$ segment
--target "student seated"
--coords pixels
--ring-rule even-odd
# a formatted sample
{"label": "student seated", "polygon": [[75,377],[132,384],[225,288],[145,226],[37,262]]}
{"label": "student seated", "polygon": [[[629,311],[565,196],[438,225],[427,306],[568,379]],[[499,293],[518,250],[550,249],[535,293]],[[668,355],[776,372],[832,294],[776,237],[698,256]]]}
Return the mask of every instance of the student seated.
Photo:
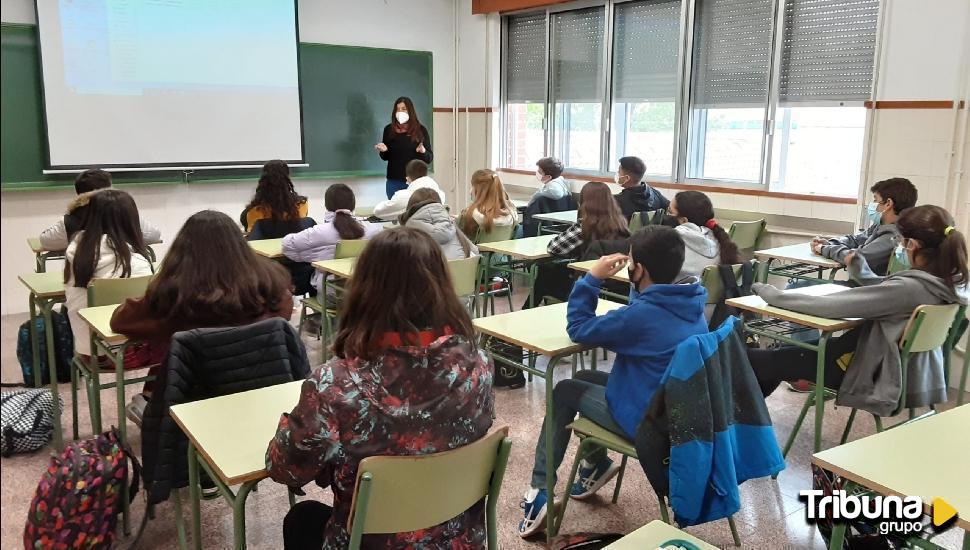
{"label": "student seated", "polygon": [[[545,424],[539,434],[530,488],[524,498],[524,517],[518,525],[519,536],[526,537],[538,532],[545,526],[548,498],[546,488],[547,476],[555,476],[570,441],[570,432],[566,426],[573,421],[577,413],[618,434],[633,440],[637,428],[678,344],[688,337],[708,332],[704,315],[706,290],[694,279],[675,284],[684,260],[684,243],[679,233],[670,227],[653,225],[636,232],[630,239],[630,255],[616,254],[601,258],[588,273],[576,283],[569,297],[567,313],[567,332],[572,341],[595,347],[603,347],[617,354],[610,374],[598,371],[579,371],[573,379],[564,380],[556,384],[553,395],[554,411],[553,472],[546,471]],[[569,489],[571,498],[584,499],[592,495],[616,474],[618,469],[603,450],[592,454],[581,463],[576,484]],[[632,283],[630,304],[600,316],[595,313],[601,284],[625,267]]]}
{"label": "student seated", "polygon": [[[88,201],[84,195],[91,192],[112,187],[112,179],[110,173],[99,169],[90,169],[83,172],[76,177],[74,185],[78,198],[69,204],[67,214],[39,235],[40,244],[47,251],[58,251],[65,250],[68,246],[74,233],[83,228],[84,211]],[[155,244],[161,242],[161,233],[159,229],[144,219],[140,217],[139,226],[146,245]]]}
{"label": "student seated", "polygon": [[308,216],[308,203],[307,198],[297,193],[290,178],[288,165],[280,160],[273,160],[264,164],[253,199],[240,214],[240,222],[246,232],[252,232],[258,220],[268,220],[272,223],[262,229],[261,234],[253,237],[260,239],[281,238],[287,234],[304,229],[298,221]]}
{"label": "student seated", "polygon": [[[285,256],[295,262],[311,262],[334,259],[337,241],[344,240],[369,239],[381,231],[382,226],[357,219],[354,215],[355,197],[352,189],[345,184],[337,183],[329,186],[324,195],[326,212],[322,223],[300,232],[288,235],[282,240],[282,249]],[[315,269],[310,282],[320,293],[323,280],[323,274]],[[332,294],[325,297],[329,305],[335,305]]]}
{"label": "student seated", "polygon": [[129,194],[121,190],[106,189],[82,195],[86,199],[84,228],[77,232],[66,249],[65,284],[65,300],[74,340],[75,351],[86,360],[92,354],[89,325],[77,313],[88,306],[88,285],[94,278],[127,278],[151,275],[153,271],[148,250],[144,240],[135,203]]}
{"label": "student seated", "polygon": [[440,201],[439,194],[432,189],[426,188],[415,191],[411,196],[405,210],[399,220],[400,225],[418,229],[428,234],[441,246],[446,259],[451,260],[467,258],[479,254],[477,246],[469,240],[457,226],[447,209]]}
{"label": "student seated", "polygon": [[560,200],[570,195],[570,188],[563,177],[562,174],[564,170],[562,162],[558,159],[553,157],[545,157],[536,162],[537,169],[535,174],[537,179],[541,185],[532,196],[529,203],[531,205],[540,198],[546,198],[555,201]]}
{"label": "student seated", "polygon": [[393,221],[403,214],[413,193],[420,189],[430,189],[436,192],[442,204],[446,202],[445,194],[436,181],[428,175],[429,171],[429,165],[420,159],[412,159],[405,167],[407,187],[395,192],[390,199],[380,202],[374,209],[374,216],[386,221]]}
{"label": "student seated", "polygon": [[624,217],[629,221],[635,212],[644,212],[660,210],[666,210],[669,206],[670,202],[665,196],[642,180],[646,171],[646,165],[639,157],[631,156],[619,158],[619,166],[615,176],[615,182],[623,188],[616,198]]}
{"label": "student seated", "polygon": [[853,252],[864,258],[872,272],[878,275],[886,275],[891,258],[895,251],[897,258],[905,263],[906,253],[897,247],[894,239],[897,234],[896,224],[902,211],[915,205],[918,197],[917,189],[908,179],[897,177],[877,182],[870,189],[874,200],[867,205],[868,229],[859,233],[836,238],[827,238],[817,237],[812,241],[811,248],[815,253],[843,264],[847,266],[846,256]]}
{"label": "student seated", "polygon": [[[199,328],[241,326],[274,316],[289,320],[293,311],[292,290],[289,273],[277,262],[257,255],[242,235],[237,225],[225,213],[205,209],[189,217],[175,238],[158,272],[149,285],[144,297],[127,300],[117,308],[109,323],[114,332],[150,344],[152,357],[161,360],[166,356],[172,335],[176,332]],[[139,393],[126,408],[129,418],[139,423],[147,398]],[[151,393],[151,383],[146,383],[145,394]]]}
{"label": "student seated", "polygon": [[711,200],[704,194],[697,191],[683,191],[676,194],[667,211],[668,219],[676,223],[676,229],[685,242],[686,250],[684,265],[678,278],[691,277],[700,277],[705,267],[712,265],[732,265],[740,262],[739,250],[727,233],[716,221]]}
{"label": "student seated", "polygon": [[[291,507],[283,522],[284,549],[346,548],[349,538],[347,527],[360,460],[374,455],[417,455],[442,452],[472,443],[488,433],[494,413],[492,386],[493,366],[487,354],[478,347],[470,318],[456,296],[440,247],[424,232],[406,227],[387,230],[375,236],[360,255],[349,284],[334,349],[336,357],[316,368],[302,388],[299,401],[290,413],[283,415],[265,456],[270,478],[297,490],[311,482],[333,489],[334,507],[306,499]],[[485,508],[483,499],[461,514],[441,524],[417,532],[364,535],[364,548],[454,547],[481,548],[485,546]],[[441,495],[425,495],[431,500]]]}
{"label": "student seated", "polygon": [[517,210],[511,201],[498,175],[495,171],[487,169],[481,169],[472,174],[471,183],[472,203],[459,215],[459,225],[463,232],[471,239],[476,239],[479,230],[487,233],[498,227],[507,227],[517,224]]}
{"label": "student seated", "polygon": [[[581,257],[586,246],[596,240],[622,240],[630,236],[627,224],[608,186],[600,182],[588,182],[581,190],[577,222],[553,238],[547,246],[547,251],[556,258],[577,259]],[[547,295],[562,302],[567,299],[573,283],[571,270],[562,263],[546,263],[539,266],[537,278],[533,288],[535,303]],[[523,308],[529,306],[527,301]]]}
{"label": "student seated", "polygon": [[[896,222],[900,242],[913,268],[890,275],[881,284],[851,288],[826,296],[813,296],[780,290],[765,284],[755,283],[751,289],[771,305],[806,314],[830,318],[862,318],[868,320],[864,324],[828,341],[824,377],[826,387],[839,389],[836,404],[862,409],[881,416],[888,416],[896,407],[901,389],[899,340],[914,310],[921,305],[954,304],[966,305],[966,288],[968,277],[966,241],[962,233],[953,228],[954,220],[946,210],[937,206],[925,205],[904,210]],[[751,363],[765,396],[770,395],[782,380],[816,379],[816,353],[792,346],[786,346],[775,350],[748,350]],[[926,406],[947,401],[942,352],[938,349],[930,352],[910,354],[908,366],[907,407]],[[861,255],[850,254],[845,257],[850,273],[856,273],[863,264]]]}

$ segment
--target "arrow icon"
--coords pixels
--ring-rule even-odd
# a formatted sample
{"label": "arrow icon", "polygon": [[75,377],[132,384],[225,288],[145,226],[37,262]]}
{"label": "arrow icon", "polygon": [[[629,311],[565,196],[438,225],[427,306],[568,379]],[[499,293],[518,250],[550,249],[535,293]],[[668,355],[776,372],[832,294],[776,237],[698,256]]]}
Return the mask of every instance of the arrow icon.
{"label": "arrow icon", "polygon": [[932,502],[932,522],[934,526],[938,527],[944,524],[957,515],[957,512],[951,505],[941,498],[937,497]]}

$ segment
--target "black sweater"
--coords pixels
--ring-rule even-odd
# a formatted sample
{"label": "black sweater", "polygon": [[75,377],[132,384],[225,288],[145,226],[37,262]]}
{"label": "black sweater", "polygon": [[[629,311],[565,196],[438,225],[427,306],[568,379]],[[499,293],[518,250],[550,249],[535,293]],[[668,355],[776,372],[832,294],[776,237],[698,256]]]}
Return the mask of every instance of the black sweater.
{"label": "black sweater", "polygon": [[429,133],[422,124],[421,129],[425,151],[424,155],[416,152],[418,144],[413,141],[407,133],[396,133],[390,124],[384,128],[382,141],[389,149],[385,152],[380,152],[380,158],[387,161],[386,177],[389,179],[405,181],[405,168],[408,162],[414,159],[419,159],[430,164],[433,159],[433,155]]}

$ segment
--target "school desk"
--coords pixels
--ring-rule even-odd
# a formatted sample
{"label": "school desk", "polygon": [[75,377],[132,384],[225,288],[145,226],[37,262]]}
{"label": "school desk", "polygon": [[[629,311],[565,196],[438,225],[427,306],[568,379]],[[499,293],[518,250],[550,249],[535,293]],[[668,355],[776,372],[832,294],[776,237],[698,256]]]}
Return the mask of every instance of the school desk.
{"label": "school desk", "polygon": [[[298,402],[303,379],[248,391],[171,406],[170,414],[189,440],[188,451],[188,488],[191,512],[191,533],[194,548],[202,549],[200,508],[201,492],[199,481],[199,467],[205,470],[224,498],[232,505],[233,519],[234,549],[246,548],[245,504],[249,494],[261,480],[267,477],[265,458],[268,445],[275,434],[282,413],[289,413]],[[175,497],[179,544],[181,548],[185,548],[185,530],[182,522],[180,489],[172,491]],[[232,485],[240,485],[236,493],[231,490]],[[292,492],[289,500],[293,503]]]}
{"label": "school desk", "polygon": [[[970,470],[966,451],[970,450],[970,405],[964,405],[951,410],[909,422],[813,455],[812,463],[824,469],[835,473],[850,481],[849,485],[858,485],[885,496],[917,496],[922,497],[926,513],[930,513],[933,498],[940,497],[953,507],[959,514],[954,527],[964,529],[963,549],[970,549]],[[846,524],[837,524],[832,536],[830,548],[841,548]],[[851,492],[854,487],[846,486],[846,491]],[[935,545],[923,547],[939,548]]]}
{"label": "school desk", "polygon": [[[817,356],[817,363],[814,393],[815,418],[814,451],[821,451],[822,425],[826,392],[824,382],[824,371],[826,346],[833,333],[850,329],[863,323],[864,319],[831,319],[804,314],[769,305],[760,297],[755,295],[726,299],[724,304],[764,317],[760,319],[745,321],[744,326],[746,331],[815,352]],[[823,296],[848,290],[848,287],[829,283],[785,291],[814,296]],[[784,448],[783,455],[787,456],[811,402],[811,397],[805,404]],[[813,329],[820,331],[820,338],[816,344],[795,339],[790,336]]]}
{"label": "school desk", "polygon": [[[343,283],[339,282],[351,277],[357,257],[318,261],[311,264],[316,270],[324,274],[319,297],[320,303],[324,304],[329,288],[333,287],[338,296],[344,289]],[[324,310],[321,319],[323,332],[321,350],[323,362],[329,358],[329,348],[328,343],[332,340],[333,333],[330,317]],[[338,281],[330,280],[331,276],[335,277]]]}
{"label": "school desk", "polygon": [[[567,267],[584,274],[589,272],[592,267],[599,260],[588,260],[586,261],[569,263]],[[629,295],[621,295],[602,288],[600,289],[600,296],[611,298],[625,303],[629,303]],[[611,277],[611,280],[629,284],[630,281],[627,269],[623,268]]]}
{"label": "school desk", "polygon": [[354,214],[358,217],[366,219],[374,214],[375,205],[371,205],[367,206],[359,206],[354,209]]}
{"label": "school desk", "polygon": [[513,206],[518,210],[524,210],[528,205],[530,201],[529,199],[510,199]]}
{"label": "school desk", "polygon": [[[546,410],[546,435],[547,479],[547,491],[550,501],[554,501],[553,450],[553,406],[554,368],[563,358],[580,353],[589,347],[571,341],[566,330],[567,303],[557,304],[473,319],[472,323],[476,331],[482,335],[482,345],[492,353],[494,361],[544,379]],[[598,316],[623,306],[614,302],[600,300],[595,310]],[[554,518],[556,514],[550,512],[547,516],[547,538],[555,535]],[[541,355],[549,360],[544,370],[534,366],[534,358]],[[529,355],[530,365],[524,364],[518,346]]]}
{"label": "school desk", "polygon": [[282,238],[278,239],[266,239],[249,241],[249,244],[258,255],[272,259],[280,259],[284,257],[282,249]]}
{"label": "school desk", "polygon": [[654,520],[606,547],[609,550],[653,550],[672,545],[682,547],[684,541],[694,545],[699,550],[718,550],[715,546],[711,545],[660,520]]}
{"label": "school desk", "polygon": [[554,235],[539,235],[541,236],[478,244],[479,250],[484,253],[506,256],[508,261],[492,262],[490,257],[485,258],[485,282],[490,281],[492,272],[496,271],[525,277],[530,290],[529,301],[530,307],[534,305],[534,297],[531,292],[537,276],[537,263],[542,260],[550,258],[547,248]]}
{"label": "school desk", "polygon": [[28,237],[27,242],[29,247],[35,256],[35,273],[46,273],[46,262],[49,260],[64,260],[65,251],[48,251],[41,245],[39,237]]}
{"label": "school desk", "polygon": [[[755,257],[766,260],[763,282],[767,282],[767,275],[774,275],[791,279],[796,279],[817,282],[823,282],[822,275],[825,270],[829,270],[828,281],[834,280],[838,271],[844,267],[841,263],[813,253],[810,242],[796,244],[756,251]],[[772,264],[776,262],[781,262],[784,264],[772,268]],[[815,277],[809,277],[812,273]]]}
{"label": "school desk", "polygon": [[32,369],[35,387],[40,387],[42,380],[40,369],[39,336],[36,330],[38,312],[44,321],[46,354],[50,380],[49,387],[53,397],[53,439],[54,447],[59,453],[63,448],[63,437],[61,429],[61,409],[57,377],[55,345],[52,322],[52,309],[54,305],[65,300],[63,273],[41,273],[24,274],[17,278],[29,289],[29,331],[32,356]]}
{"label": "school desk", "polygon": [[[564,211],[540,214],[536,214],[531,217],[539,222],[537,231],[540,235],[545,232],[554,234],[563,232],[571,225],[576,223],[578,218],[578,210]],[[542,229],[545,225],[545,231]]]}

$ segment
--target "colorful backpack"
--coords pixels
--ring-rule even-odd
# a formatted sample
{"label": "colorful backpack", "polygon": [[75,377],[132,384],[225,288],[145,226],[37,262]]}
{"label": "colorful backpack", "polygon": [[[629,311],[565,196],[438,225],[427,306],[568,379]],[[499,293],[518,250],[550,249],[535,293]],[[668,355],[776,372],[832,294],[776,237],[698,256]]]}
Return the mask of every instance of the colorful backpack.
{"label": "colorful backpack", "polygon": [[0,393],[0,428],[2,432],[0,454],[5,457],[15,453],[26,453],[35,451],[43,447],[51,440],[53,433],[54,400],[51,391],[45,387],[40,389],[23,389]]}
{"label": "colorful backpack", "polygon": [[[49,466],[42,476],[29,509],[24,535],[25,549],[64,550],[78,548],[110,548],[115,539],[118,516],[122,509],[122,498],[133,500],[139,489],[141,467],[128,446],[121,443],[116,429],[112,429],[96,437],[70,443],[59,456],[52,457]],[[132,462],[133,476],[127,496],[120,493],[123,480],[128,477],[128,459]]]}
{"label": "colorful backpack", "polygon": [[[70,381],[74,346],[73,335],[67,315],[53,310],[51,314],[55,347],[55,360],[58,382],[64,382]],[[30,321],[22,323],[18,331],[17,350],[17,359],[20,364],[25,386],[34,387],[33,362],[33,355],[30,340]],[[40,360],[41,383],[45,385],[50,383],[49,369],[47,363],[47,344],[45,332],[45,322],[43,317],[36,317],[34,331],[38,339]]]}

